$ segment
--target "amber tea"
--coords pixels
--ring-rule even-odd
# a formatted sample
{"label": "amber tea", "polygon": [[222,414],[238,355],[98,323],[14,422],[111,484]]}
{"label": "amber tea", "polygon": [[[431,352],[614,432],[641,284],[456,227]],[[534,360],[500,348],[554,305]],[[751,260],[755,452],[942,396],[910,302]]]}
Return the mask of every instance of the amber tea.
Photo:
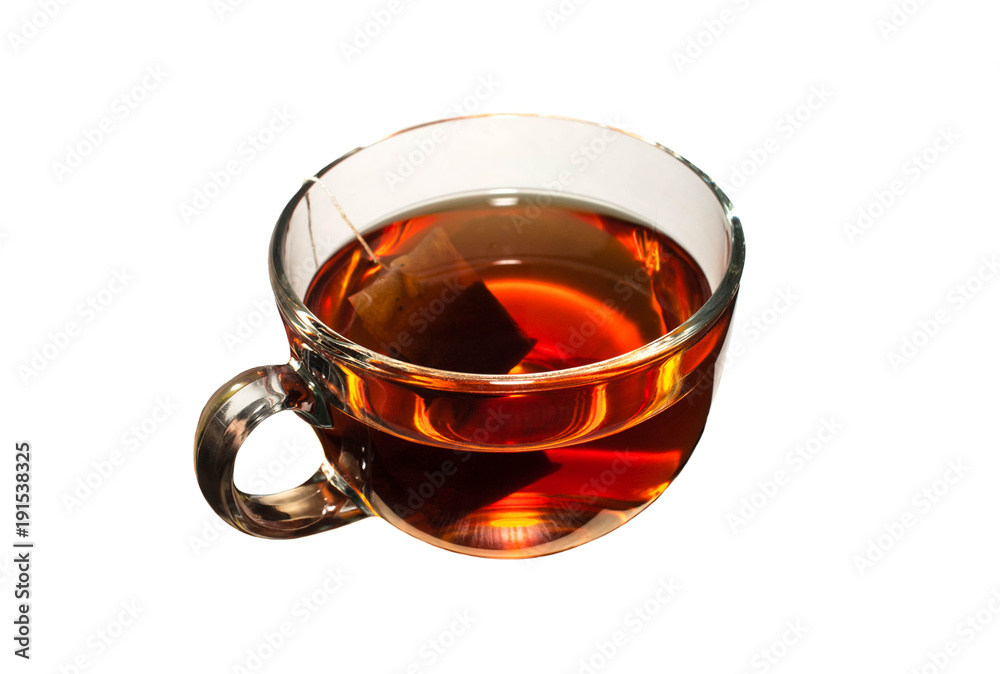
{"label": "amber tea", "polygon": [[[663,233],[620,213],[586,203],[511,191],[439,204],[366,231],[365,238],[378,259],[374,261],[356,241],[339,250],[318,270],[305,296],[305,305],[328,326],[352,342],[398,360],[451,372],[526,375],[585,366],[633,351],[677,328],[708,300],[711,285],[690,254]],[[559,432],[569,424],[584,427],[583,411],[622,404],[605,384],[594,384],[552,408],[534,410],[513,392],[508,401],[494,399],[486,412],[477,415],[448,397],[425,396],[422,413],[456,437],[476,440],[463,450],[413,442],[365,424],[331,407],[333,429],[316,429],[331,463],[375,509],[407,532],[463,552],[522,550],[526,556],[558,539],[589,540],[610,531],[662,493],[687,461],[703,430],[712,393],[693,386],[679,393],[666,409],[586,442],[559,444]],[[728,312],[674,365],[678,379],[712,385],[714,365],[728,326]],[[670,384],[659,380],[629,389],[629,396],[661,396]],[[538,415],[548,415],[553,437],[545,438],[546,421]],[[380,404],[393,407],[390,391]],[[544,449],[515,450],[533,443]]]}

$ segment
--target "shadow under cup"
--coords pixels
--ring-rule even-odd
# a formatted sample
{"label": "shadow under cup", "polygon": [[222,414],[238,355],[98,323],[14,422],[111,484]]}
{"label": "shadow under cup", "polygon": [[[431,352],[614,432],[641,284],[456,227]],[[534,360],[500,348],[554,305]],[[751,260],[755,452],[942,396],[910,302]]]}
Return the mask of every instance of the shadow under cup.
{"label": "shadow under cup", "polygon": [[[702,433],[721,372],[718,358],[724,349],[742,271],[744,248],[741,228],[728,200],[702,172],[669,150],[619,130],[563,118],[516,115],[489,115],[442,121],[406,130],[340,158],[304,185],[282,213],[272,237],[270,263],[272,285],[292,350],[289,364],[248,370],[222,387],[204,409],[196,438],[195,462],[202,493],[220,516],[244,532],[271,538],[290,538],[324,531],[367,516],[378,516],[420,539],[449,550],[486,557],[519,558],[559,552],[597,538],[632,518],[663,492],[685,464]],[[408,364],[354,344],[315,317],[303,301],[311,281],[328,257],[353,241],[352,230],[326,192],[327,187],[361,231],[468,195],[523,193],[569,199],[621,214],[666,234],[688,253],[707,278],[711,294],[703,305],[671,332],[623,355],[584,366],[534,374],[483,375],[448,372]],[[259,421],[284,409],[293,409],[315,428],[327,458],[313,477],[298,488],[272,495],[249,495],[232,484],[232,467],[240,444]]]}

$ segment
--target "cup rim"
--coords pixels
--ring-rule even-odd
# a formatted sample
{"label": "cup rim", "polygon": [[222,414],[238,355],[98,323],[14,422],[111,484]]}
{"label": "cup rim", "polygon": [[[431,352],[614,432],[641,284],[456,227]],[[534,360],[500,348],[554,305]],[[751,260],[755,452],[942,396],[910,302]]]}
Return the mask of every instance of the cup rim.
{"label": "cup rim", "polygon": [[552,119],[584,124],[632,137],[666,153],[683,164],[710,188],[721,206],[728,226],[729,262],[719,285],[704,304],[678,327],[638,348],[608,359],[581,366],[531,374],[484,374],[455,372],[407,363],[367,348],[348,339],[325,324],[309,310],[291,287],[282,258],[283,243],[293,212],[313,183],[307,180],[286,205],[277,222],[270,241],[269,274],[279,310],[290,326],[314,346],[354,366],[380,376],[439,385],[443,383],[478,390],[490,389],[553,388],[585,378],[605,376],[609,373],[638,366],[675,351],[682,345],[711,327],[724,312],[738,292],[745,259],[745,242],[742,227],[731,202],[715,181],[691,162],[673,150],[637,134],[605,124],[558,115],[519,113],[490,113],[446,118],[404,128],[367,145],[357,147],[345,153],[315,174],[319,178],[355,153],[375,146],[395,136],[428,126],[475,119],[508,117]]}

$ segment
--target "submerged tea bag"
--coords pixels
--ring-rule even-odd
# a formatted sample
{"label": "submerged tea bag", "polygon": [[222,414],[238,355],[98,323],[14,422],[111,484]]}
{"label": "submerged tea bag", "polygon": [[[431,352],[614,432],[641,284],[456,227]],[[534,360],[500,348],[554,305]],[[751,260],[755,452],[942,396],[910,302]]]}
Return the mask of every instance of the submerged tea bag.
{"label": "submerged tea bag", "polygon": [[438,227],[430,230],[413,250],[385,265],[372,283],[348,298],[364,328],[379,343],[378,351],[414,364],[450,371],[489,374],[506,374],[533,349],[536,340],[529,338],[454,246],[443,229]]}

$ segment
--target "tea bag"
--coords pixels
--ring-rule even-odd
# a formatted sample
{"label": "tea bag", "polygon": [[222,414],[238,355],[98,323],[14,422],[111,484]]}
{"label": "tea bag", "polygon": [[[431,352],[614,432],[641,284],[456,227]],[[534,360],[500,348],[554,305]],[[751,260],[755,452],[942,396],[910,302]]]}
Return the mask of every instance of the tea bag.
{"label": "tea bag", "polygon": [[387,263],[371,284],[348,298],[364,328],[379,344],[378,350],[391,356],[415,364],[448,371],[489,374],[506,374],[534,348],[536,340],[529,338],[454,246],[443,228],[437,227],[429,231],[413,250]]}

